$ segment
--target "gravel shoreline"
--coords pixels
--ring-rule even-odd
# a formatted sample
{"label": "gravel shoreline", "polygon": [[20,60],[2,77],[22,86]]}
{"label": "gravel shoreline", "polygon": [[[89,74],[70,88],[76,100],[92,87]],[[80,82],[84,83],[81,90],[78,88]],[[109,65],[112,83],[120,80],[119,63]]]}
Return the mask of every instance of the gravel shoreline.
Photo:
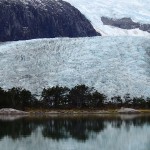
{"label": "gravel shoreline", "polygon": [[10,108],[2,108],[4,109],[0,109],[0,115],[37,115],[38,116],[43,115],[79,115],[77,114],[82,115],[82,114],[84,115],[105,114],[135,114],[150,113],[150,110],[145,111],[145,110],[142,111],[130,108],[125,108],[110,110],[48,110],[50,111],[39,110],[23,111]]}

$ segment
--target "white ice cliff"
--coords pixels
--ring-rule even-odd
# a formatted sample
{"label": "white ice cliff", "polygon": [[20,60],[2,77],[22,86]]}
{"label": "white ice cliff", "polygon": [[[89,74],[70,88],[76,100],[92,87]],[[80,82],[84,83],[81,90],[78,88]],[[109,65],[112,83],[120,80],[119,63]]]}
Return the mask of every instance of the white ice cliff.
{"label": "white ice cliff", "polygon": [[1,43],[0,48],[0,87],[7,89],[12,87],[16,87],[20,86],[27,89],[32,91],[34,93],[40,93],[44,87],[58,85],[71,87],[80,84],[84,84],[95,87],[95,88],[109,96],[116,95],[122,95],[129,93],[134,96],[150,96],[150,38],[136,37],[94,37],[92,38],[71,38],[42,39],[34,40],[13,42]]}

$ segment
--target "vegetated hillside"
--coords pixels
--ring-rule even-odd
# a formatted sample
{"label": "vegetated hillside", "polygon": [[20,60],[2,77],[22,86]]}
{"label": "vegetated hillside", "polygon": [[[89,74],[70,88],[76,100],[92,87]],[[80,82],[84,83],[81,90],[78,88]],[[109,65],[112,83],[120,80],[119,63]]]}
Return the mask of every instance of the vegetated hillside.
{"label": "vegetated hillside", "polygon": [[[150,31],[150,9],[149,5],[150,1],[148,0],[131,0],[133,1],[127,0],[94,0],[90,1],[84,0],[65,0],[74,6],[82,12],[91,22],[95,29],[103,35],[105,35],[110,36],[108,35],[115,36],[123,35],[142,36],[150,36],[150,33],[146,31]],[[138,23],[142,26],[143,25],[147,25],[143,27],[136,27],[132,29],[121,29],[117,27],[114,27],[110,25],[106,25],[101,21],[101,17],[105,17],[115,19],[129,18]]]}
{"label": "vegetated hillside", "polygon": [[5,41],[24,40],[38,38],[43,38],[66,37],[80,37],[93,36],[100,35],[95,30],[89,21],[76,8],[72,6],[68,3],[61,0],[0,0],[0,41]]}
{"label": "vegetated hillside", "polygon": [[21,86],[22,87],[32,91],[34,93],[38,93],[42,91],[44,87],[54,86],[57,85],[71,87],[75,86],[78,84],[85,84],[90,87],[94,87],[103,93],[109,96],[118,95],[124,96],[127,92],[134,96],[150,96],[150,38],[136,37],[94,37],[92,38],[74,38],[42,39],[25,41],[11,42],[3,43],[0,47],[0,86],[6,89],[8,88]]}

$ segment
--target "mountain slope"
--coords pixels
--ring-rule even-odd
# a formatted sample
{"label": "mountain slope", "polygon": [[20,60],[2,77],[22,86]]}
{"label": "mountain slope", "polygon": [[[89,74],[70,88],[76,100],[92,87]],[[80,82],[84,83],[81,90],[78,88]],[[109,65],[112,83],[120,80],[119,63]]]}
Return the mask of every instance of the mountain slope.
{"label": "mountain slope", "polygon": [[66,37],[80,37],[93,36],[100,35],[94,29],[88,20],[75,8],[68,3],[60,0],[0,0],[0,41],[7,41],[22,40],[38,38],[43,38]]}
{"label": "mountain slope", "polygon": [[39,93],[44,87],[58,85],[65,85],[71,87],[77,84],[86,84],[90,86],[93,86],[100,91],[104,92],[109,96],[116,94],[123,95],[127,93],[130,93],[135,96],[150,96],[150,38],[130,37],[94,37],[92,38],[85,38],[71,39],[67,38],[49,39],[44,39],[25,41],[12,42],[2,43],[0,46],[0,87],[6,88],[10,88],[14,86],[21,86],[25,88],[30,90],[35,93]]}
{"label": "mountain slope", "polygon": [[138,28],[137,28],[130,30],[122,29],[115,27],[107,25],[104,25],[102,21],[101,22],[101,17],[106,17],[114,19],[130,18],[131,19],[135,22],[137,22],[140,24],[149,24],[150,26],[150,9],[149,5],[150,1],[148,0],[94,0],[90,1],[84,0],[65,0],[74,6],[79,10],[89,19],[96,30],[104,35],[118,36],[123,35],[146,36],[150,36],[150,33],[146,32],[143,31]]}

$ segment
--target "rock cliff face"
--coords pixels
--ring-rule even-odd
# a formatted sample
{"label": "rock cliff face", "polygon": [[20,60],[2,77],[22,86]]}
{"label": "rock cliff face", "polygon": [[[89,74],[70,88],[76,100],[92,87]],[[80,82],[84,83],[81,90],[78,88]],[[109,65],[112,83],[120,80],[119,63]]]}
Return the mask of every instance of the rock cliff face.
{"label": "rock cliff face", "polygon": [[75,8],[68,3],[60,0],[0,0],[0,41],[5,41],[24,40],[36,38],[43,38],[66,37],[80,37],[93,36],[100,35],[94,29],[88,20]]}
{"label": "rock cliff face", "polygon": [[150,33],[150,24],[143,24],[132,21],[132,19],[130,18],[114,19],[105,17],[101,17],[101,19],[104,25],[108,25],[113,26],[124,29],[133,29],[138,28],[143,31],[146,31]]}

